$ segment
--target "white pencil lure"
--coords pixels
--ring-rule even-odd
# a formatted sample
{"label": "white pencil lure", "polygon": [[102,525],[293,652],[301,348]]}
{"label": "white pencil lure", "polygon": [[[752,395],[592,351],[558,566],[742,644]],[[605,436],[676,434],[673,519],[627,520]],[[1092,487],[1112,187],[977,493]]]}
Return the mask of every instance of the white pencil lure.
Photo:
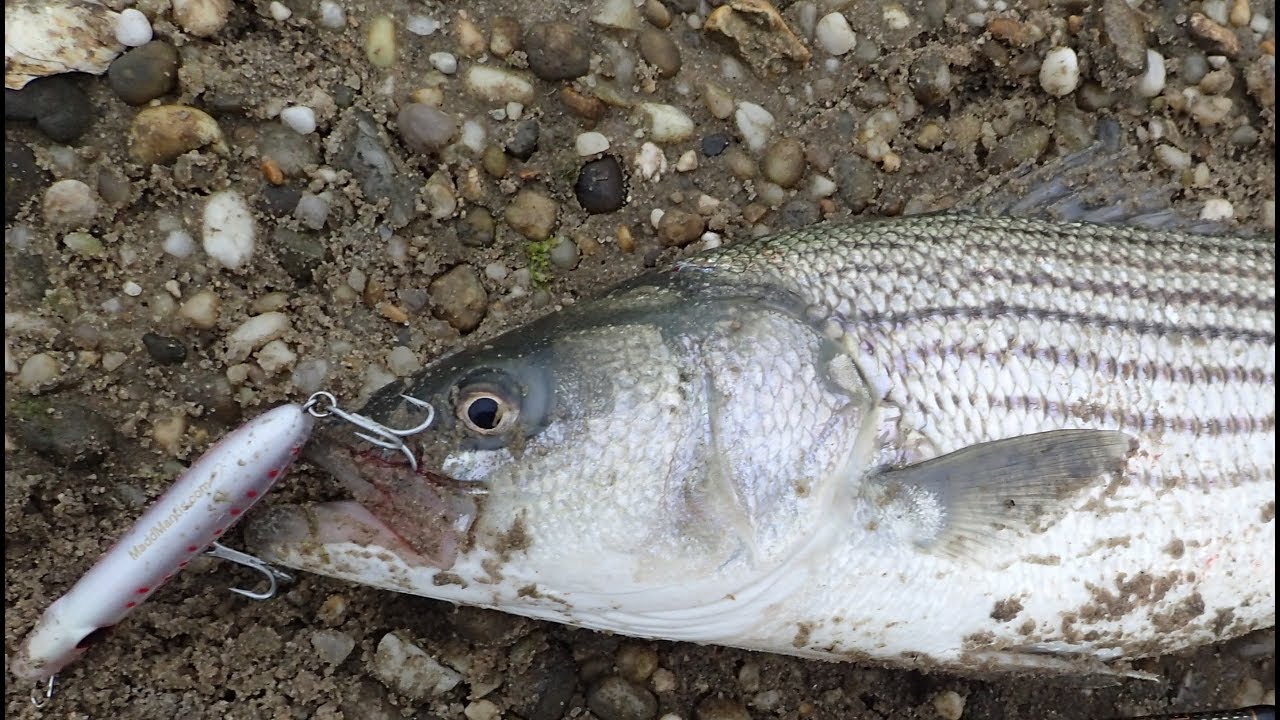
{"label": "white pencil lure", "polygon": [[137,607],[197,555],[213,544],[210,554],[254,567],[268,576],[273,589],[265,595],[236,590],[252,599],[272,596],[276,578],[284,575],[257,559],[222,546],[214,542],[283,476],[309,437],[314,421],[308,405],[289,404],[276,408],[248,422],[218,442],[191,466],[63,597],[53,603],[24,642],[10,669],[17,677],[50,681],[50,695],[53,675],[84,653],[88,646]]}

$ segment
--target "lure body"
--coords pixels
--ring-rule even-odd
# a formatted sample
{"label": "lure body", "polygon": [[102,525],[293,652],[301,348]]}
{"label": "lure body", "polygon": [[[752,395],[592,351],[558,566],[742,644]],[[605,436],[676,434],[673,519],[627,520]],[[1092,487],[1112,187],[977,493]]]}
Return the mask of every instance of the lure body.
{"label": "lure body", "polygon": [[218,442],[187,470],[63,597],[51,604],[24,643],[11,668],[18,677],[41,680],[51,677],[82,654],[98,632],[114,626],[226,531],[283,476],[309,436],[314,420],[301,405],[291,404],[274,409],[250,421]]}

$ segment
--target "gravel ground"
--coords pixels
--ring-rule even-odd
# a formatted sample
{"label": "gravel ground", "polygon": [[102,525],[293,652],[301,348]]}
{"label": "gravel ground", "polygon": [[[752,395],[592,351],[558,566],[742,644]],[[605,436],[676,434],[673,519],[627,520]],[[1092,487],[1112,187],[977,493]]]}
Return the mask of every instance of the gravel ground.
{"label": "gravel ground", "polygon": [[[473,339],[491,335],[673,258],[744,237],[829,219],[907,214],[947,207],[978,185],[1019,165],[1043,163],[1093,144],[1101,126],[1118,127],[1129,156],[1130,188],[1161,188],[1184,214],[1274,233],[1274,2],[1230,1],[848,0],[784,3],[777,17],[764,2],[694,0],[512,3],[173,0],[138,0],[135,10],[88,21],[73,47],[56,49],[7,17],[6,43],[30,40],[68,66],[108,75],[61,74],[6,93],[5,392],[5,640],[10,655],[44,608],[69,587],[187,463],[242,419],[324,387],[353,405],[381,384]],[[60,677],[53,705],[34,711],[25,682],[5,683],[6,716],[88,718],[599,718],[603,720],[794,718],[1093,718],[1274,702],[1274,630],[1142,667],[1163,679],[1091,688],[1078,681],[955,678],[608,636],[304,576],[275,601],[253,604],[225,590],[254,579],[233,565],[197,560]],[[267,502],[325,499],[339,493],[332,480],[303,466]],[[407,661],[385,682],[377,659],[418,648],[434,660]],[[431,689],[405,695],[412,673],[434,673]]]}

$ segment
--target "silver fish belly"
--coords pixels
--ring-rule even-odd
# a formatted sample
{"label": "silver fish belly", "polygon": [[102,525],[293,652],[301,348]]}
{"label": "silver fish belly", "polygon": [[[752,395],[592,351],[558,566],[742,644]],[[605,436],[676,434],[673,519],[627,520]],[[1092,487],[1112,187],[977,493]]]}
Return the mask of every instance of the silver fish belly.
{"label": "silver fish belly", "polygon": [[[725,247],[436,364],[376,395],[367,412],[382,419],[405,412],[399,392],[435,403],[445,423],[418,444],[433,472],[371,471],[347,450],[322,462],[355,488],[363,508],[282,509],[253,533],[264,554],[294,567],[401,591],[639,636],[721,644],[797,655],[957,670],[1090,671],[1100,663],[1167,653],[1275,625],[1274,251],[1270,242],[1030,220],[941,215],[805,229]],[[417,509],[447,507],[437,515],[442,542]],[[449,505],[468,485],[482,494]]]}

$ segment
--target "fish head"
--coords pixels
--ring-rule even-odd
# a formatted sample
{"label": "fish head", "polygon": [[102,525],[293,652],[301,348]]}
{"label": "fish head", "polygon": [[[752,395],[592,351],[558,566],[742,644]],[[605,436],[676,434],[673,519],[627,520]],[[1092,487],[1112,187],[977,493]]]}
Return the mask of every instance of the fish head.
{"label": "fish head", "polygon": [[355,504],[281,509],[256,523],[250,541],[263,556],[293,567],[421,595],[637,634],[638,614],[708,607],[777,576],[794,556],[813,544],[850,465],[867,397],[827,378],[827,366],[836,355],[829,340],[794,313],[757,299],[715,297],[661,284],[641,286],[551,316],[441,361],[376,393],[361,413],[389,427],[413,427],[422,417],[421,402],[435,410],[430,427],[406,440],[419,465],[415,470],[403,455],[349,442],[325,443],[309,455],[352,488]]}

